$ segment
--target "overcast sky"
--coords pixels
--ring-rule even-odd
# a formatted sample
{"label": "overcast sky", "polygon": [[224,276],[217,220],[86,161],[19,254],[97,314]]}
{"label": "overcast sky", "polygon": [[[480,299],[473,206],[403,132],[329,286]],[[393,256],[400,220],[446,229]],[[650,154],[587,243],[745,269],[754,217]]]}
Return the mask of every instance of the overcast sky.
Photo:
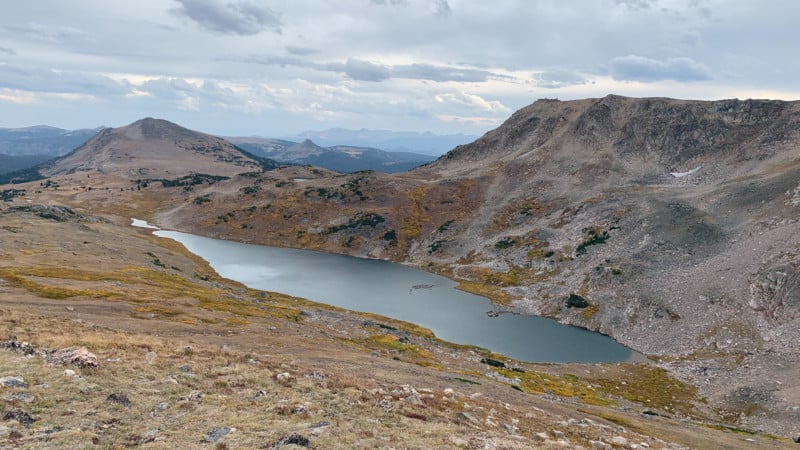
{"label": "overcast sky", "polygon": [[282,136],[305,130],[340,127],[480,134],[497,126],[514,111],[540,98],[576,99],[614,94],[702,99],[737,98],[800,99],[800,0],[338,0],[142,0],[121,2],[104,0],[32,0],[6,5],[0,17],[0,128],[46,124],[67,128],[124,125],[146,116],[164,118],[198,130],[219,134]]}

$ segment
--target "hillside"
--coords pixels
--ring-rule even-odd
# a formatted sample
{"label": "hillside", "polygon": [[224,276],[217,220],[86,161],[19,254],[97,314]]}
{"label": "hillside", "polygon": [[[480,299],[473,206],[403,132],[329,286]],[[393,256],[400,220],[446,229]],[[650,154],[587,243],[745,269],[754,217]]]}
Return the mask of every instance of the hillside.
{"label": "hillside", "polygon": [[[498,310],[541,315],[608,334],[651,358],[646,370],[666,369],[664,380],[648,372],[634,382],[608,365],[564,370],[584,387],[603,384],[582,379],[581,371],[608,373],[617,388],[636,386],[624,405],[614,396],[612,409],[626,427],[645,433],[654,424],[638,422],[644,408],[675,427],[667,434],[689,447],[712,448],[720,437],[710,430],[696,431],[686,418],[723,428],[764,432],[786,437],[800,436],[795,414],[800,410],[800,347],[799,283],[800,227],[797,221],[800,131],[800,103],[756,100],[695,101],[610,97],[572,101],[541,100],[517,112],[502,125],[472,143],[455,148],[435,162],[406,173],[361,172],[344,175],[313,167],[284,167],[262,171],[227,161],[205,161],[202,173],[225,174],[231,178],[188,186],[170,183],[139,184],[129,173],[132,167],[164,177],[168,162],[153,156],[133,162],[108,158],[76,158],[49,173],[50,183],[20,185],[5,208],[32,203],[61,204],[106,217],[118,226],[130,217],[140,217],[166,227],[219,238],[393,260],[443,274],[460,282],[460,288],[490,297]],[[548,391],[560,406],[585,410],[587,394],[574,386],[567,389],[521,384],[519,388],[533,399]],[[119,147],[135,154],[136,123],[131,131],[108,134],[105,142],[92,144],[100,155],[114,154]],[[441,370],[482,374],[485,370],[437,360]],[[170,133],[174,158],[186,145],[178,133]],[[32,269],[26,276],[40,284],[52,276]],[[42,263],[34,249],[20,249],[33,266]],[[36,236],[16,235],[14,243],[38,242]],[[658,401],[654,391],[666,391],[675,401]],[[10,252],[5,260],[17,265],[22,257]],[[423,350],[439,356],[443,350],[419,344]],[[668,392],[674,386],[688,386],[691,392]],[[326,367],[340,367],[336,356],[330,356]],[[751,445],[739,440],[717,448]],[[489,375],[476,381],[494,387]],[[51,257],[65,250],[48,247]],[[416,373],[418,383],[432,375]],[[84,251],[78,245],[67,248],[79,254]],[[699,434],[711,440],[690,442]]]}
{"label": "hillside", "polygon": [[[224,448],[373,448],[381,446],[435,448],[588,448],[721,449],[745,447],[776,449],[794,445],[788,440],[738,429],[710,420],[693,387],[670,378],[663,370],[646,364],[580,365],[530,364],[511,360],[478,348],[453,346],[433,338],[428,330],[378,316],[353,313],[276,293],[256,291],[217,276],[206,263],[170,240],[157,238],[145,230],[131,227],[123,214],[92,215],[86,210],[15,201],[0,204],[3,226],[0,230],[0,324],[5,336],[0,342],[0,379],[4,406],[0,445],[11,448],[119,447],[142,446],[173,448],[193,446]],[[94,203],[101,184],[91,191],[47,188],[29,199],[68,202],[83,200]],[[134,212],[131,205],[152,194],[130,190],[126,213],[145,213],[153,204]],[[489,366],[486,359],[500,358],[508,367]],[[668,415],[659,411],[668,405],[675,410]],[[521,379],[515,388],[511,376]]]}
{"label": "hillside", "polygon": [[262,161],[244,153],[225,140],[209,135],[189,130],[164,120],[145,118],[125,127],[105,129],[84,144],[68,154],[38,168],[41,174],[47,176],[85,172],[107,174],[139,179],[155,179],[176,178],[195,173],[228,176],[243,172],[261,170],[263,162],[269,167],[278,166],[274,162]]}
{"label": "hillside", "polygon": [[0,175],[7,173],[30,168],[42,163],[50,159],[48,156],[36,155],[21,155],[13,156],[0,154]]}
{"label": "hillside", "polygon": [[14,156],[36,156],[44,160],[64,155],[82,144],[97,133],[101,128],[93,129],[67,130],[46,126],[35,126],[23,128],[0,128],[0,154]]}
{"label": "hillside", "polygon": [[241,137],[230,137],[226,139],[251,153],[285,163],[316,166],[344,173],[348,173],[366,170],[373,170],[388,173],[404,172],[434,160],[433,156],[410,152],[389,152],[374,148],[369,148],[346,145],[336,145],[328,147],[322,147],[307,139],[299,143],[276,139]]}
{"label": "hillside", "polygon": [[[797,160],[799,104],[795,102],[730,100],[714,102],[609,97],[568,102],[540,101],[514,114],[505,124],[469,145],[458,147],[432,164],[398,176],[362,174],[333,178],[312,175],[266,174],[258,194],[234,198],[212,193],[209,206],[166,210],[157,216],[164,225],[211,235],[275,245],[304,247],[411,263],[461,280],[464,288],[488,295],[509,310],[544,315],[606,333],[636,349],[660,358],[684,379],[699,383],[717,405],[745,425],[789,433],[790,409],[800,403],[794,368],[800,354],[790,343],[798,337],[797,255],[798,229],[794,209],[799,167]],[[364,213],[380,214],[386,220],[374,227],[356,225]],[[272,205],[268,211],[251,213],[222,205]],[[571,293],[587,299],[587,308],[565,307]],[[753,391],[762,398],[751,415],[746,396]],[[333,234],[323,231],[342,222],[355,224]],[[229,212],[236,217],[227,223],[215,218]]]}

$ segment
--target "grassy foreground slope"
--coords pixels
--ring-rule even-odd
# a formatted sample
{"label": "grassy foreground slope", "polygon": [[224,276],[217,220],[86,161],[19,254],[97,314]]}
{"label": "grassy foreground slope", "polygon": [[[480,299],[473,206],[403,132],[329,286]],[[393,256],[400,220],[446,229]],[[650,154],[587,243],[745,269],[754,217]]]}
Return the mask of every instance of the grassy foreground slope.
{"label": "grassy foreground slope", "polygon": [[[118,181],[97,176],[93,191],[62,178],[59,190],[37,189],[35,184],[21,186],[27,193],[0,206],[0,337],[8,348],[14,342],[30,342],[34,355],[0,349],[0,377],[21,377],[25,385],[12,382],[0,389],[3,420],[0,424],[1,446],[31,448],[213,447],[220,448],[447,448],[645,448],[735,448],[739,447],[778,448],[791,445],[790,441],[724,426],[691,387],[669,377],[663,370],[646,364],[580,365],[540,365],[517,362],[476,348],[453,346],[437,340],[427,330],[385,318],[349,312],[276,293],[256,291],[217,276],[206,264],[176,243],[129,226],[130,215],[148,218],[159,197],[138,191],[100,188]],[[96,356],[100,366],[84,368],[49,364],[44,356],[57,349],[83,347]],[[125,201],[112,201],[111,193],[125,193]]]}

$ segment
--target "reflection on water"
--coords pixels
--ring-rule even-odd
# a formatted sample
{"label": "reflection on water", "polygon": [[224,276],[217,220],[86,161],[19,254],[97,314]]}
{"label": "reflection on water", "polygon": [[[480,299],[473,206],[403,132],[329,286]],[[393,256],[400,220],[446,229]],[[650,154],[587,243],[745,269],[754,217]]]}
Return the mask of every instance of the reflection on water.
{"label": "reflection on water", "polygon": [[430,329],[440,338],[454,343],[476,345],[521,360],[536,362],[616,362],[626,360],[634,355],[630,350],[606,336],[539,317],[509,314],[492,317],[486,314],[493,309],[491,303],[485,298],[454,289],[455,283],[447,278],[393,263],[301,250],[260,246],[213,239],[172,231],[155,231],[156,235],[173,239],[182,243],[192,252],[207,260],[220,275],[243,283],[252,288],[279,292],[353,310],[374,313],[414,323]]}

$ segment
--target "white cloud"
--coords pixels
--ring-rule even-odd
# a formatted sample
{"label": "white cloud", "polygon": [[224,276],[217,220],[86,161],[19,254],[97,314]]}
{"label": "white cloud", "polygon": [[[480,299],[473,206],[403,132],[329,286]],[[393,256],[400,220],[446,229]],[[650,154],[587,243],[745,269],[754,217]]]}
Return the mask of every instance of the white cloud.
{"label": "white cloud", "polygon": [[476,110],[495,113],[496,112],[510,112],[509,108],[498,101],[488,101],[478,95],[471,94],[464,92],[457,93],[445,93],[436,95],[435,100],[440,103],[449,103],[467,107],[471,109]]}

